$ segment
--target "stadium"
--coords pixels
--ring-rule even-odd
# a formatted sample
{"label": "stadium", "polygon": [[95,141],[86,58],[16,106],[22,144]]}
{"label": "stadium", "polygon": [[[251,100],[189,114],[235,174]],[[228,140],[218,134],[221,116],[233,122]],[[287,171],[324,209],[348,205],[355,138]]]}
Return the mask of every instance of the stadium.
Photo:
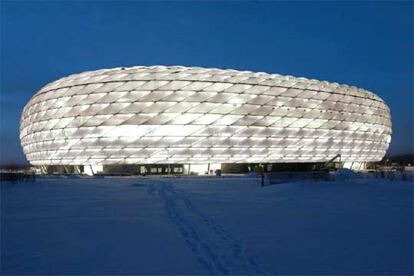
{"label": "stadium", "polygon": [[23,110],[20,122],[20,138],[22,147],[28,161],[45,173],[61,172],[94,174],[99,173],[130,173],[134,174],[207,173],[217,169],[230,172],[251,170],[252,166],[261,165],[270,171],[291,166],[308,167],[334,160],[343,166],[355,169],[363,168],[366,162],[380,161],[387,151],[392,134],[390,110],[381,98],[369,91],[352,86],[311,79],[258,72],[175,66],[136,66],[138,67],[106,69],[71,75],[46,85],[32,97]]}

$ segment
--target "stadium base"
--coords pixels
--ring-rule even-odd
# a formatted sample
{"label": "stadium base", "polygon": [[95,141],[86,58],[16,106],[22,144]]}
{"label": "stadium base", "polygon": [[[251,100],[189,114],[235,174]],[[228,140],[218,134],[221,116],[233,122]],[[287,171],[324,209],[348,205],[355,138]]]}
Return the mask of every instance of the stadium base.
{"label": "stadium base", "polygon": [[57,165],[41,166],[37,167],[38,174],[57,175],[112,175],[126,176],[131,175],[215,175],[219,169],[221,173],[228,174],[243,174],[251,172],[262,172],[266,173],[271,172],[303,172],[323,170],[335,170],[341,168],[347,168],[355,170],[361,170],[365,168],[366,163],[356,162],[351,163],[345,162],[338,162],[326,163],[321,162],[317,163],[237,163],[207,164],[131,164],[109,165]]}

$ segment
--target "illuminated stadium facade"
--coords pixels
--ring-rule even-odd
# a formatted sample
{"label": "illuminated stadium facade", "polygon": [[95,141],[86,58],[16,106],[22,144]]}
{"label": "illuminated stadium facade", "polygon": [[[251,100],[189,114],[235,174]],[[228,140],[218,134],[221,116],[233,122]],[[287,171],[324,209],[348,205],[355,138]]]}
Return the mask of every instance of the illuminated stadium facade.
{"label": "illuminated stadium facade", "polygon": [[20,139],[25,154],[30,163],[43,169],[77,165],[88,173],[119,168],[140,166],[138,172],[148,171],[144,165],[152,165],[151,172],[164,172],[160,165],[168,166],[169,172],[181,172],[178,165],[189,164],[194,168],[205,166],[210,169],[220,168],[220,164],[237,164],[315,163],[328,161],[339,154],[343,163],[349,164],[382,160],[391,139],[391,122],[389,109],[381,98],[370,92],[356,87],[297,77],[241,71],[174,66],[160,66],[146,67],[140,66],[86,72],[65,77],[47,85],[34,95],[23,110],[20,125]]}

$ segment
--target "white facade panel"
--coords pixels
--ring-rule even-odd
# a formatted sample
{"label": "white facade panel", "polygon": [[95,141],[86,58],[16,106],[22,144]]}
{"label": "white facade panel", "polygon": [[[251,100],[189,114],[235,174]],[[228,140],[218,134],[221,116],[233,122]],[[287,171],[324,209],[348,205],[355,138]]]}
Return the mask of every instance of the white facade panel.
{"label": "white facade panel", "polygon": [[72,75],[48,84],[35,94],[23,110],[20,125],[20,137],[24,152],[32,165],[90,165],[148,163],[207,163],[314,162],[327,161],[339,153],[343,162],[361,162],[381,160],[389,146],[392,131],[390,112],[384,101],[371,92],[351,86],[280,75],[229,70],[166,66],[140,67],[101,70]]}

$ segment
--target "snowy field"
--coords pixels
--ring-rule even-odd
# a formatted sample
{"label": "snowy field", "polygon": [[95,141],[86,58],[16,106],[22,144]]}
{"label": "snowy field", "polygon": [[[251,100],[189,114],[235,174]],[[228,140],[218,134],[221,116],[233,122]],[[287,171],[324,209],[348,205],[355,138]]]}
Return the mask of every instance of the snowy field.
{"label": "snowy field", "polygon": [[335,181],[305,181],[261,187],[255,178],[244,177],[116,178],[50,178],[39,178],[33,183],[1,183],[1,274],[262,274],[413,274],[413,182],[373,179],[359,179]]}

